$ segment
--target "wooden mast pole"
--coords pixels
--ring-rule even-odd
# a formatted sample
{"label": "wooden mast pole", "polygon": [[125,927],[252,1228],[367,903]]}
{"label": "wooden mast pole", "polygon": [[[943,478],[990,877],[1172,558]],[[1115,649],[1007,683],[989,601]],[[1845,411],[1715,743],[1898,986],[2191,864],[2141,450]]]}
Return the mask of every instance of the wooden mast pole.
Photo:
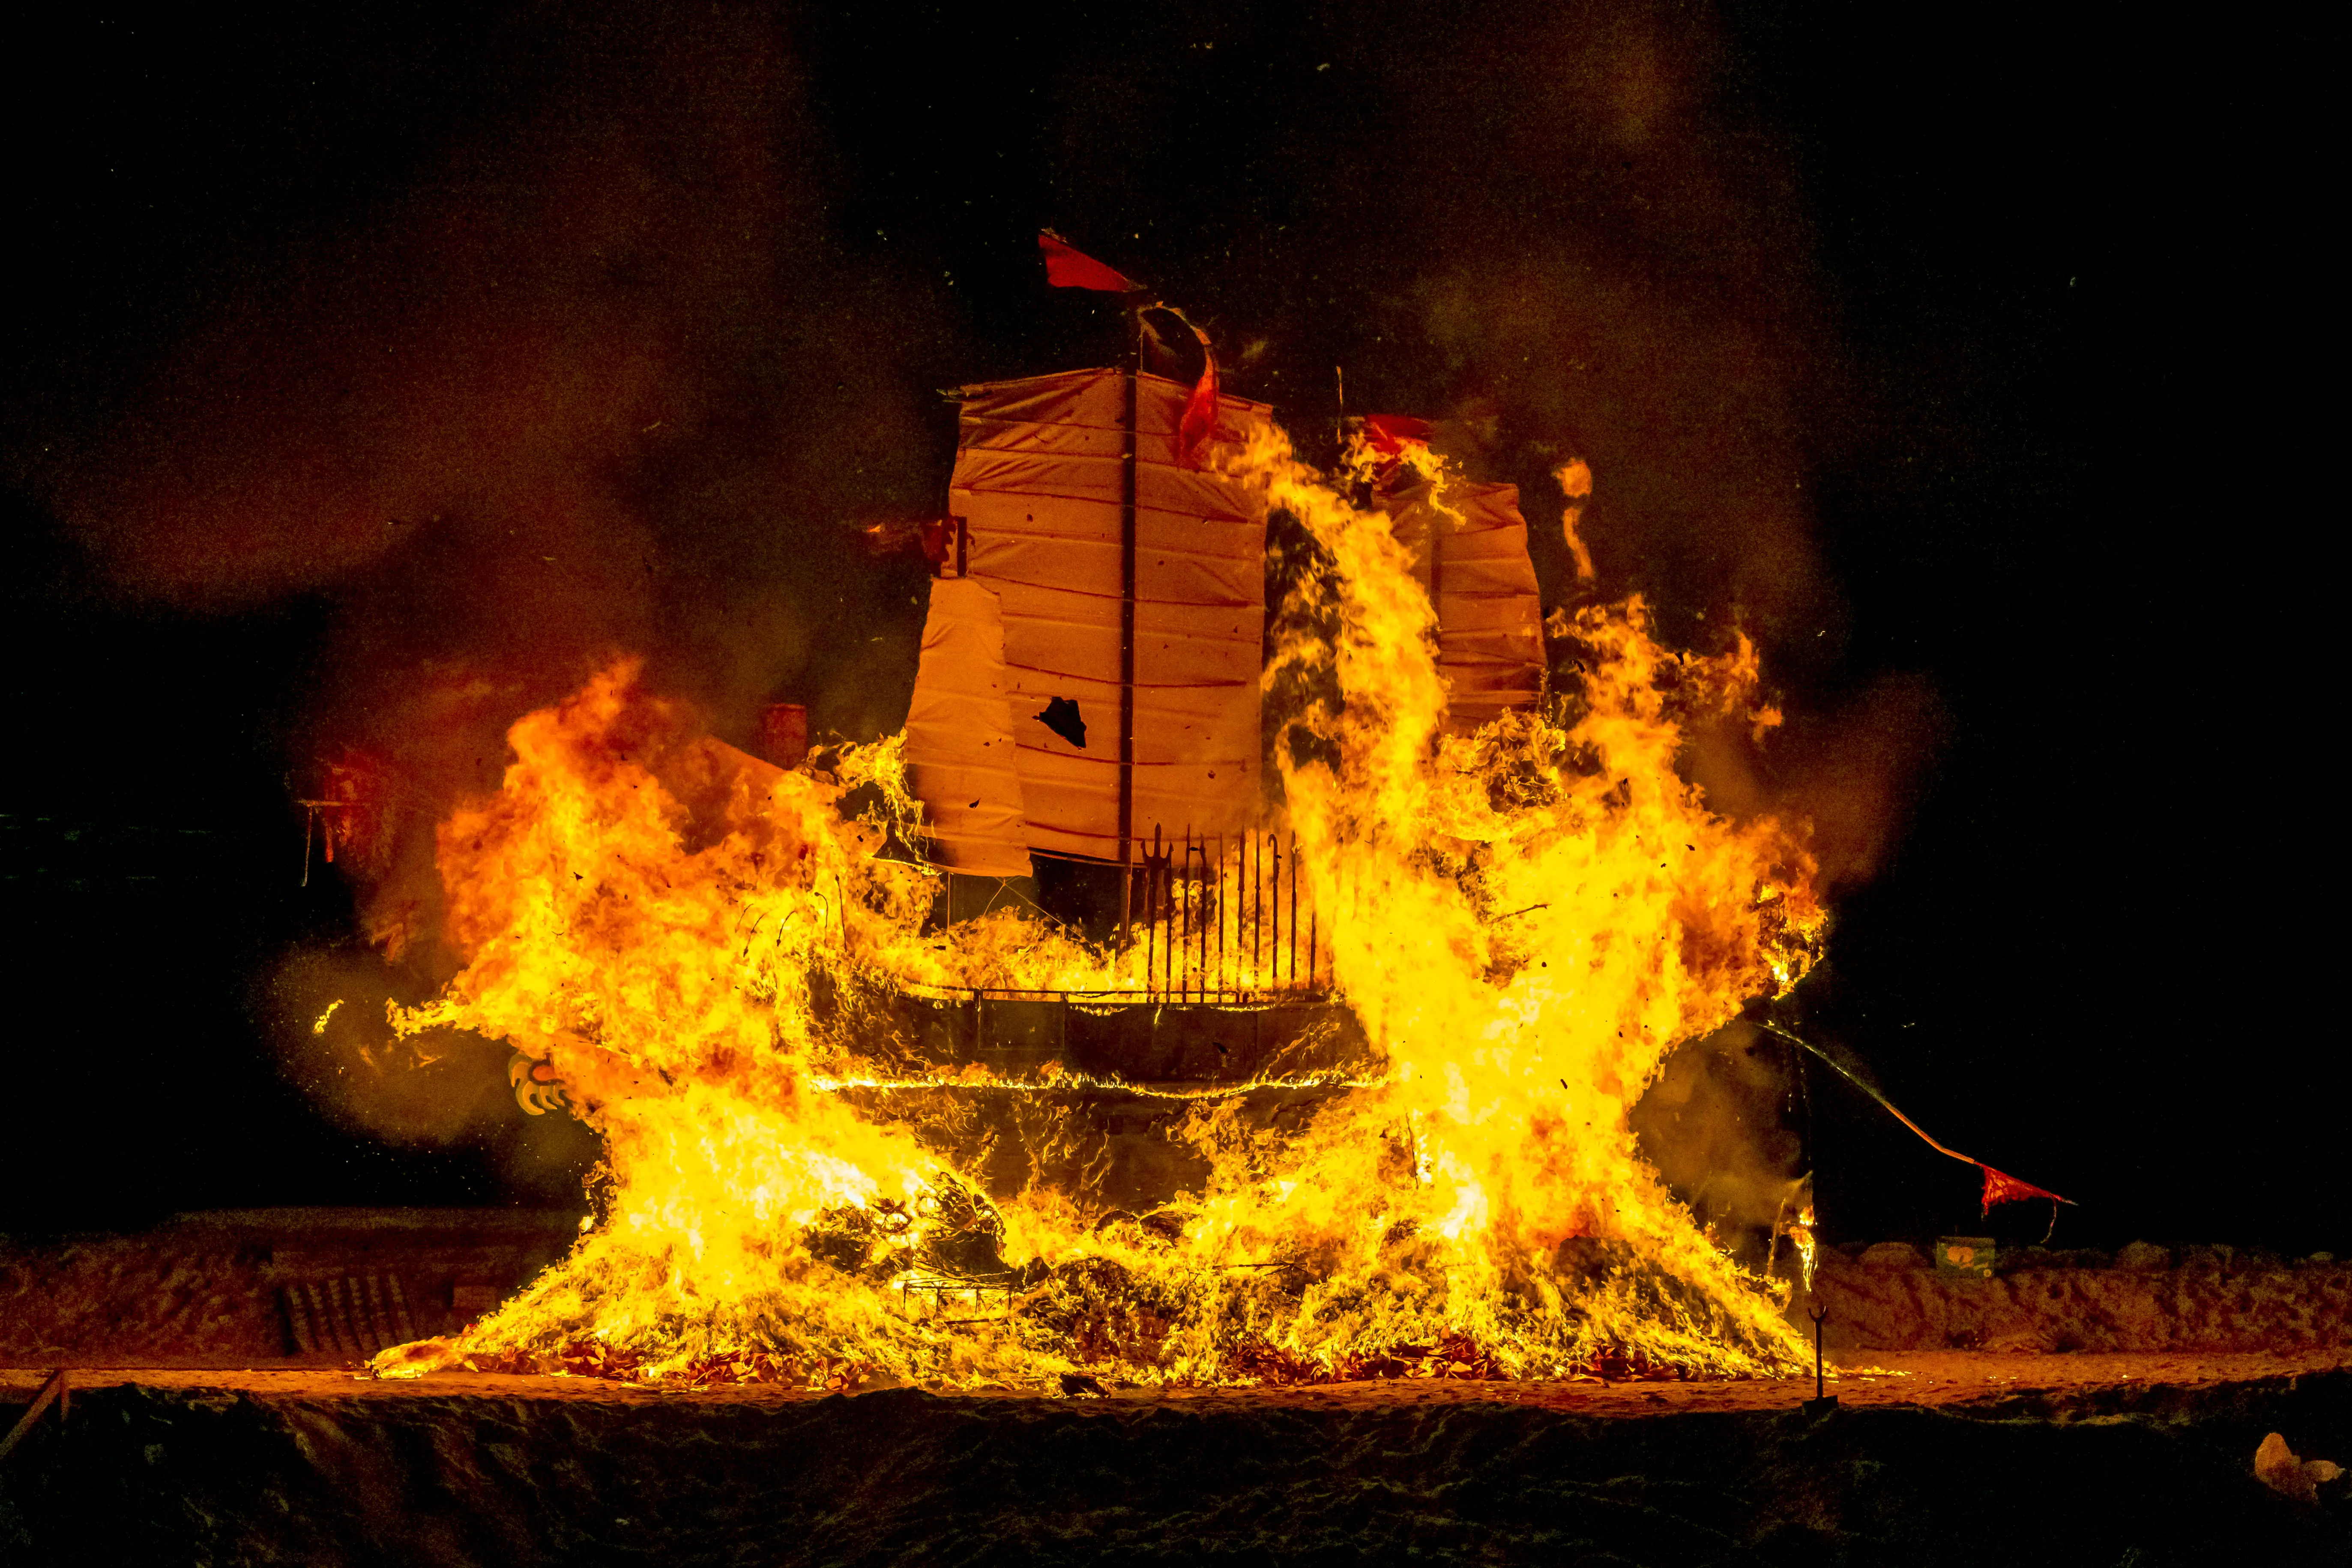
{"label": "wooden mast pole", "polygon": [[1130,940],[1134,835],[1133,805],[1136,612],[1138,422],[1139,418],[1139,373],[1141,358],[1141,310],[1131,308],[1132,344],[1123,380],[1121,500],[1121,610],[1118,821],[1121,878],[1119,945],[1123,951]]}

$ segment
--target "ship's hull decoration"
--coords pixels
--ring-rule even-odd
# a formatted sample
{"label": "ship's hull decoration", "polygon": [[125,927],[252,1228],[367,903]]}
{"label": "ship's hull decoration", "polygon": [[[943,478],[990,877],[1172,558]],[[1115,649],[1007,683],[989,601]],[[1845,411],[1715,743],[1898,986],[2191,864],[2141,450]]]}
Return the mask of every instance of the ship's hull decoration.
{"label": "ship's hull decoration", "polygon": [[[927,654],[914,705],[929,717],[924,734],[908,737],[912,786],[943,826],[957,809],[999,823],[1018,809],[1027,850],[1108,861],[1122,860],[1122,826],[1131,834],[1239,832],[1259,814],[1260,677],[1264,627],[1265,512],[1239,483],[1182,462],[1179,435],[1192,388],[1149,374],[1134,376],[1132,487],[1129,490],[1127,373],[1103,368],[966,387],[950,502],[959,532],[939,588],[958,580],[968,587],[934,600],[925,646],[947,649],[968,627],[973,647],[988,642],[987,607],[970,588],[993,595],[1001,638],[1018,803],[945,784],[986,748],[994,709],[951,694]],[[1240,441],[1270,412],[1265,405],[1222,396],[1212,441]],[[946,857],[982,851],[970,817],[943,835],[942,865],[976,871]],[[1124,631],[1129,573],[1133,592],[1132,710],[1123,712]],[[1122,813],[1122,773],[1131,772],[1131,805]],[[1131,568],[1125,551],[1129,501],[1133,509]]]}

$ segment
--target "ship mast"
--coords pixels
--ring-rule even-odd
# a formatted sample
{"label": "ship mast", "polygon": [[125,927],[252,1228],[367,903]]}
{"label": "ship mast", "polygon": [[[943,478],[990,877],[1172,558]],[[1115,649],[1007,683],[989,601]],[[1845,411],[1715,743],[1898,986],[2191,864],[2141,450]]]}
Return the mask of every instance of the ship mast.
{"label": "ship mast", "polygon": [[1136,664],[1138,383],[1142,350],[1141,310],[1129,306],[1130,344],[1123,382],[1121,498],[1121,615],[1118,765],[1117,828],[1119,848],[1120,885],[1119,947],[1123,951],[1129,943],[1133,877],[1134,725]]}

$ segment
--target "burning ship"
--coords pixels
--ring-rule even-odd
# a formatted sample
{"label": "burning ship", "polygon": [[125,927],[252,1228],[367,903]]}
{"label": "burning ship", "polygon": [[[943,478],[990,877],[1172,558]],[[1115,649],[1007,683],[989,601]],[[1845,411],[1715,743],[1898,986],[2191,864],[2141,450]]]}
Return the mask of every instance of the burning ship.
{"label": "burning ship", "polygon": [[[1379,1075],[1383,1064],[1332,980],[1333,948],[1298,847],[1266,793],[1269,520],[1265,495],[1202,460],[1209,447],[1240,447],[1272,426],[1270,406],[1215,391],[1133,368],[1099,367],[960,387],[959,440],[946,510],[919,538],[933,576],[902,751],[907,791],[919,809],[880,851],[905,850],[936,879],[935,925],[1019,910],[1076,933],[1114,955],[1105,972],[1071,984],[908,984],[857,1011],[862,1052],[894,1063],[896,1081],[851,1086],[877,1110],[908,1083],[961,1089],[988,1134],[993,1188],[1017,1187],[1033,1156],[996,1087],[1059,1080],[1056,1101],[1101,1140],[1087,1180],[1095,1197],[1137,1211],[1172,1195],[1185,1174],[1165,1132],[1202,1095],[1238,1096],[1275,1121],[1294,1123],[1325,1099]],[[1448,684],[1447,729],[1466,736],[1507,711],[1536,707],[1547,686],[1538,590],[1516,487],[1433,474],[1404,457],[1430,447],[1431,425],[1376,416],[1360,423],[1378,460],[1370,486],[1434,611],[1434,658]],[[520,1104],[535,1114],[564,1103],[551,1068],[519,1054],[512,1071]]]}
{"label": "burning ship", "polygon": [[[434,1003],[393,1013],[404,1036],[453,1026],[509,1042],[525,1109],[570,1109],[604,1139],[596,1214],[571,1258],[452,1344],[387,1354],[385,1371],[469,1363],[834,1385],[881,1373],[949,1387],[1101,1372],[1160,1383],[1416,1374],[1558,1376],[1603,1361],[1721,1373],[1793,1365],[1800,1352],[1764,1282],[1706,1238],[1635,1147],[1629,1111],[1671,1050],[1803,975],[1823,928],[1801,836],[1772,820],[1717,817],[1675,768],[1696,724],[1770,725],[1748,645],[1706,658],[1662,648],[1638,600],[1544,621],[1516,491],[1451,469],[1415,421],[1366,418],[1349,433],[1337,479],[1300,460],[1266,406],[1137,364],[965,386],[947,508],[922,533],[935,576],[903,733],[774,766],[719,742],[622,664],[512,727],[505,782],[440,825],[436,856],[460,970]],[[1547,682],[1547,639],[1564,645],[1559,689]]]}
{"label": "burning ship", "polygon": [[[961,388],[959,444],[906,732],[907,783],[922,807],[924,858],[944,875],[944,915],[960,919],[1010,904],[1037,911],[1123,957],[1109,982],[1061,989],[980,987],[945,996],[923,1032],[931,1061],[1027,1070],[1047,1061],[1099,1088],[1104,1107],[1246,1085],[1301,1106],[1378,1068],[1360,1027],[1332,985],[1330,935],[1303,869],[1297,835],[1280,830],[1265,790],[1268,522],[1265,496],[1200,460],[1206,446],[1242,447],[1271,424],[1267,405],[1211,392],[1213,413],[1199,416],[1202,388],[1134,370],[1090,369]],[[1462,732],[1539,699],[1545,679],[1538,590],[1514,487],[1449,482],[1441,509],[1434,483],[1391,461],[1381,496],[1437,613],[1437,657],[1452,685],[1449,723]],[[1391,447],[1428,437],[1416,422],[1382,420],[1376,428]],[[1100,1112],[1114,1129],[1157,1120],[1123,1107]],[[1126,1202],[1152,1195],[1115,1176]]]}

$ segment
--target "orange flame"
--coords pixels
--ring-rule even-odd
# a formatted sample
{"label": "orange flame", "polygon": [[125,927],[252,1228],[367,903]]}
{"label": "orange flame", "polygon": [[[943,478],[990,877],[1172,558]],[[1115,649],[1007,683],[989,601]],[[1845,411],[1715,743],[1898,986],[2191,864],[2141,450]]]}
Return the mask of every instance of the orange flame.
{"label": "orange flame", "polygon": [[[856,999],[937,984],[1116,989],[1138,983],[1137,961],[1013,912],[928,931],[929,873],[872,852],[912,819],[893,742],[844,752],[835,775],[777,770],[701,738],[679,706],[645,694],[626,664],[517,725],[502,790],[453,815],[438,836],[452,938],[468,962],[436,1003],[393,1016],[398,1029],[474,1028],[550,1064],[608,1145],[605,1211],[569,1258],[461,1339],[386,1352],[378,1370],[398,1376],[456,1362],[676,1378],[772,1377],[833,1386],[882,1376],[950,1386],[1024,1383],[1085,1367],[1139,1382],[1242,1382],[1374,1374],[1559,1376],[1610,1364],[1732,1375],[1794,1366],[1801,1352],[1771,1293],[1706,1240],[1636,1150],[1628,1112],[1671,1048],[1802,976],[1825,926],[1801,843],[1776,822],[1717,817],[1675,770],[1688,722],[1758,710],[1753,647],[1705,659],[1661,648],[1639,599],[1573,617],[1579,674],[1542,713],[1509,713],[1472,737],[1446,736],[1429,603],[1381,514],[1358,510],[1272,431],[1216,458],[1301,522],[1320,555],[1304,587],[1317,631],[1286,636],[1268,678],[1311,668],[1330,697],[1292,719],[1277,767],[1336,986],[1389,1064],[1285,1138],[1252,1120],[1241,1097],[1202,1096],[1185,1126],[1211,1171],[1200,1190],[1144,1218],[1094,1215],[1045,1179],[990,1205],[950,1140],[873,1112],[872,1086],[946,1081],[875,1058]],[[978,1236],[1006,1268],[995,1298],[940,1260]],[[1069,1074],[990,1089],[1037,1098],[1047,1142]],[[843,802],[865,784],[883,804],[845,821]]]}

